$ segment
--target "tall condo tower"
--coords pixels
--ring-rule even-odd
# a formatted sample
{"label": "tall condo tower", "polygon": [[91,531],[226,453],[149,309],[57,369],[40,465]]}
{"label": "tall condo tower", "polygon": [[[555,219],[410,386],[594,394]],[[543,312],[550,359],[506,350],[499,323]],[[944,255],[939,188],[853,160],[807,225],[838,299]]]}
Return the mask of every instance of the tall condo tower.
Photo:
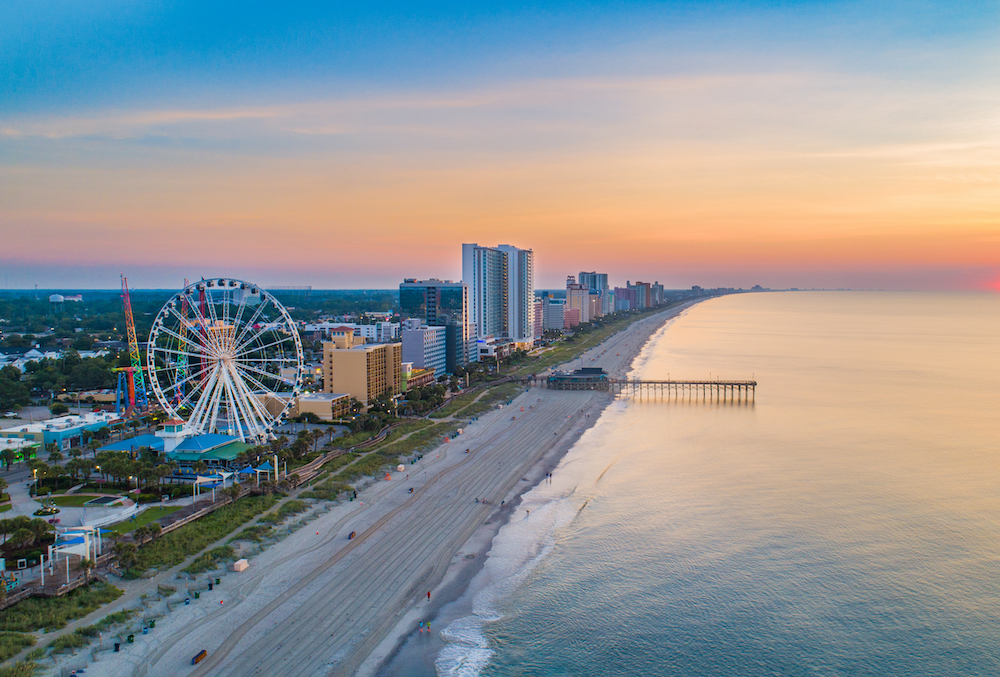
{"label": "tall condo tower", "polygon": [[476,338],[497,337],[520,343],[531,343],[533,339],[533,316],[534,286],[533,251],[521,249],[510,245],[500,245],[496,247],[486,247],[475,244],[463,244],[463,281],[468,286],[470,323],[475,324]]}

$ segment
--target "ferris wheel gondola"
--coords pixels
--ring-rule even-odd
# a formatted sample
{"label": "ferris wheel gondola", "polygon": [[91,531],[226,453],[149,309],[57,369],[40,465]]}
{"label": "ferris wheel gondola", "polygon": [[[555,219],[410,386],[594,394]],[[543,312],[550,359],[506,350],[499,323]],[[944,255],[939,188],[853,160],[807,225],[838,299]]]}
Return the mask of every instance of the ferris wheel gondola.
{"label": "ferris wheel gondola", "polygon": [[295,324],[288,312],[271,294],[257,286],[243,281],[219,278],[195,282],[170,298],[154,319],[147,348],[147,371],[152,391],[168,415],[185,422],[185,429],[192,434],[220,433],[233,436],[247,443],[262,443],[269,439],[300,392],[303,375],[303,350]]}

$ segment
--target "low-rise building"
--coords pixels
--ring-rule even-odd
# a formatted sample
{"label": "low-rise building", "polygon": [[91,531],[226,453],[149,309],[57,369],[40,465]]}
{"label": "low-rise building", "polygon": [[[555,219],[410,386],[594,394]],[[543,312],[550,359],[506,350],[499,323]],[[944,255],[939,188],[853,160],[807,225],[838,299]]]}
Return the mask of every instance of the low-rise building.
{"label": "low-rise building", "polygon": [[82,436],[85,431],[96,431],[104,427],[108,427],[119,420],[117,416],[108,412],[95,412],[81,415],[72,415],[55,418],[44,421],[20,425],[0,431],[0,438],[18,438],[28,440],[46,446],[54,442],[61,451],[81,446],[83,442]]}
{"label": "low-rise building", "polygon": [[436,383],[436,374],[434,369],[411,369],[407,375],[404,385],[404,391],[408,391],[413,389],[425,387]]}
{"label": "low-rise building", "polygon": [[428,326],[420,324],[415,325],[411,324],[402,332],[402,360],[412,363],[415,368],[432,370],[439,375],[447,373],[447,330],[445,326]]}
{"label": "low-rise building", "polygon": [[171,451],[166,453],[167,459],[177,462],[180,469],[178,475],[194,475],[193,469],[194,465],[203,461],[209,468],[220,469],[233,469],[238,465],[236,459],[243,452],[255,448],[250,444],[244,443],[233,437],[219,434],[203,434],[186,438]]}
{"label": "low-rise building", "polygon": [[0,451],[11,450],[14,454],[13,458],[14,462],[23,462],[36,457],[40,448],[40,444],[27,439],[17,438],[0,438]]}
{"label": "low-rise building", "polygon": [[565,308],[564,315],[564,324],[563,328],[568,329],[578,326],[581,322],[581,308]]}
{"label": "low-rise building", "polygon": [[311,393],[299,395],[289,412],[288,416],[292,418],[308,413],[314,414],[322,420],[328,421],[345,419],[350,416],[350,395],[345,393]]}

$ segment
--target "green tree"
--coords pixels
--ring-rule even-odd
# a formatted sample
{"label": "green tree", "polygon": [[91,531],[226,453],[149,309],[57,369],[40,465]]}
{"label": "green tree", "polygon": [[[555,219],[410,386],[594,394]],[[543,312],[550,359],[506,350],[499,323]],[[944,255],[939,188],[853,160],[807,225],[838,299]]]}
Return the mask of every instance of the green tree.
{"label": "green tree", "polygon": [[29,529],[21,528],[14,531],[11,535],[8,541],[14,548],[19,549],[31,544],[34,540],[34,533]]}
{"label": "green tree", "polygon": [[53,416],[58,416],[66,414],[69,412],[69,407],[65,403],[57,402],[50,405],[50,411]]}
{"label": "green tree", "polygon": [[29,520],[28,528],[32,533],[34,537],[32,541],[32,544],[39,542],[52,531],[54,530],[53,525],[49,524],[45,519],[39,518]]}
{"label": "green tree", "polygon": [[27,405],[30,401],[28,385],[22,382],[20,370],[12,366],[7,366],[0,369],[0,407],[3,411],[14,409]]}
{"label": "green tree", "polygon": [[122,567],[127,569],[134,565],[137,560],[137,546],[133,543],[120,542],[115,544],[113,551]]}
{"label": "green tree", "polygon": [[16,453],[12,448],[5,448],[0,451],[0,462],[4,463],[5,469],[9,471],[11,466],[17,458]]}

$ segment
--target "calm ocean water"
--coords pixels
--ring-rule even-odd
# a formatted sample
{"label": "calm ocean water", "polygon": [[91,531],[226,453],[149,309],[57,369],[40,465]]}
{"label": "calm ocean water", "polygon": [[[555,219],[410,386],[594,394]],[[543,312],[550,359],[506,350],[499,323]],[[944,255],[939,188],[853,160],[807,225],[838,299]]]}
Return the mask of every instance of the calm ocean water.
{"label": "calm ocean water", "polygon": [[526,496],[531,519],[519,517],[501,531],[475,593],[474,614],[453,622],[444,633],[450,643],[437,659],[438,673],[491,676],[617,675],[754,676],[793,675],[999,675],[1000,657],[1000,296],[879,293],[776,293],[725,297],[698,305],[661,331],[636,363],[636,375],[648,378],[756,378],[760,383],[754,405],[683,402],[615,403],[567,456],[551,481]]}

